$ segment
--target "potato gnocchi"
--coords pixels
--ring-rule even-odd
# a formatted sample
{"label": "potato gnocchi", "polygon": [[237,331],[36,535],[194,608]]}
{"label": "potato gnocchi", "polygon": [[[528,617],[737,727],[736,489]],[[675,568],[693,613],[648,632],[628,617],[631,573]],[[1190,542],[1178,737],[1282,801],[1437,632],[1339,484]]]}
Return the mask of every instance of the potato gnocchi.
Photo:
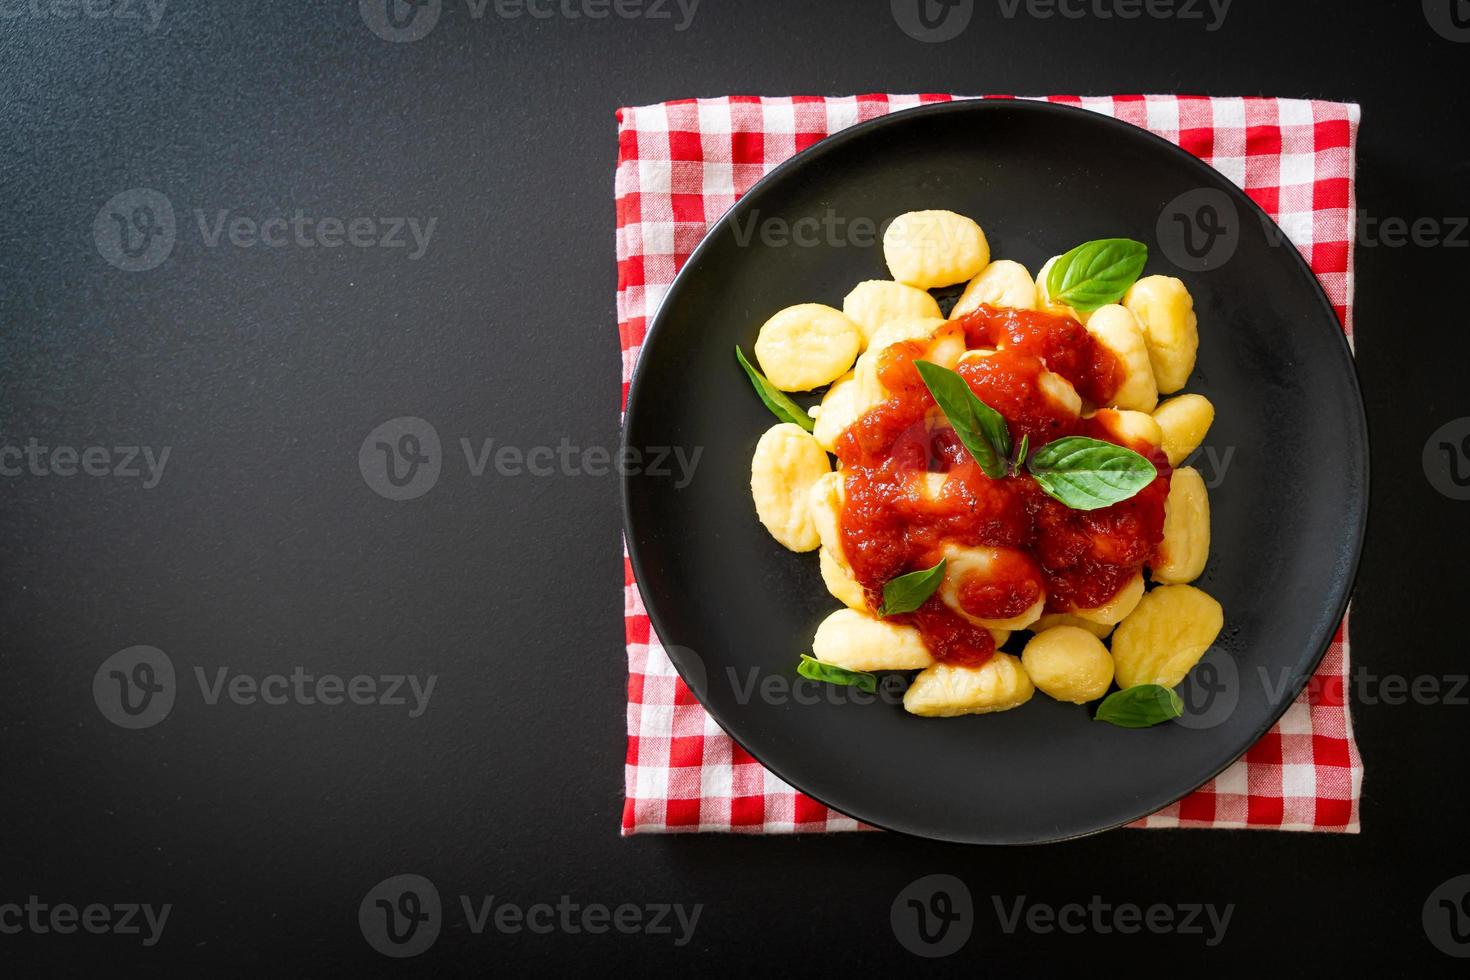
{"label": "potato gnocchi", "polygon": [[[861,415],[882,403],[891,393],[880,380],[879,371],[882,355],[891,347],[908,342],[925,343],[925,356],[938,362],[947,359],[945,350],[934,350],[929,346],[937,332],[948,322],[941,318],[902,318],[887,322],[876,332],[868,349],[859,359],[855,371],[858,387],[855,396]],[[954,354],[962,353],[962,349]]]}
{"label": "potato gnocchi", "polygon": [[1198,346],[1197,316],[1194,311],[1192,298],[1180,279],[1162,276],[1149,276],[1136,282],[1123,297],[1123,305],[1133,313],[1143,333],[1158,392],[1168,394],[1184,389],[1194,368]]}
{"label": "potato gnocchi", "polygon": [[1145,594],[1145,585],[1142,573],[1133,577],[1109,600],[1099,605],[1087,607],[1073,607],[1069,612],[1076,617],[1098,625],[1108,627],[1115,626],[1133,612]]}
{"label": "potato gnocchi", "polygon": [[886,230],[883,239],[884,256],[890,271],[896,281],[921,289],[937,288],[964,282],[980,274],[990,261],[990,249],[984,232],[975,220],[944,210],[931,210],[904,214],[895,219]]}
{"label": "potato gnocchi", "polygon": [[823,547],[819,549],[819,567],[823,581],[831,595],[849,608],[858,611],[867,611],[866,593],[853,576],[851,570],[827,548]]}
{"label": "potato gnocchi", "polygon": [[777,541],[790,550],[800,552],[815,550],[821,543],[807,498],[812,485],[832,468],[826,453],[811,434],[793,423],[781,423],[768,430],[757,444],[751,467],[751,490],[758,517]]}
{"label": "potato gnocchi", "polygon": [[828,452],[835,452],[837,439],[870,407],[862,401],[862,387],[853,370],[831,384],[819,405],[815,419],[813,434],[822,448]]}
{"label": "potato gnocchi", "polygon": [[[780,544],[795,552],[817,551],[819,578],[839,607],[822,620],[810,642],[824,682],[854,682],[875,672],[916,671],[902,700],[907,713],[930,718],[985,714],[1020,708],[1039,691],[1056,701],[1082,706],[1137,685],[1177,686],[1216,640],[1224,624],[1220,604],[1192,584],[1206,572],[1210,548],[1210,501],[1200,472],[1181,464],[1205,441],[1216,411],[1205,395],[1180,393],[1193,375],[1200,338],[1193,298],[1180,278],[1155,275],[1115,283],[1090,270],[1127,267],[1134,279],[1145,264],[1145,246],[1119,238],[1090,243],[1048,260],[1034,277],[1021,262],[992,258],[986,233],[975,220],[946,210],[900,214],[885,230],[882,254],[892,278],[858,281],[835,308],[815,301],[778,310],[759,328],[754,346],[761,373],[751,376],[768,407],[782,419],[755,442],[750,484],[757,518]],[[1098,484],[1103,469],[1058,450],[1068,439],[1108,458],[1112,484]],[[771,392],[820,392],[819,404],[809,410]],[[1121,259],[1083,264],[1078,254],[1119,248]],[[965,284],[951,306],[929,291]],[[1049,293],[1054,268],[1064,304]]]}
{"label": "potato gnocchi", "polygon": [[1024,704],[1034,696],[1035,686],[1017,657],[1005,653],[997,653],[979,667],[945,664],[935,664],[922,671],[914,680],[904,695],[903,704],[908,713],[926,717],[950,717],[1006,711]]}
{"label": "potato gnocchi", "polygon": [[772,384],[784,391],[807,391],[829,384],[848,371],[863,346],[863,334],[859,327],[839,311],[820,304],[802,304],[784,309],[773,316],[762,326],[754,348],[760,367]]}
{"label": "potato gnocchi", "polygon": [[1012,563],[1028,561],[1023,554],[1012,549],[950,546],[945,549],[946,570],[938,592],[944,604],[969,621],[986,629],[1012,631],[1028,627],[1038,619],[1045,608],[1046,596],[1038,568],[1035,575],[1035,599],[1027,602],[1022,598],[1017,609],[1013,607],[988,614],[972,612],[973,603],[967,604],[963,595],[994,584],[998,580],[1008,581]]}
{"label": "potato gnocchi", "polygon": [[1100,639],[1089,631],[1073,626],[1057,626],[1035,634],[1025,647],[1022,656],[1022,665],[1036,687],[1055,700],[1083,704],[1101,698],[1109,688],[1114,676],[1114,667],[1111,655]]}
{"label": "potato gnocchi", "polygon": [[1159,427],[1163,448],[1171,466],[1178,467],[1201,445],[1216,416],[1213,404],[1201,394],[1185,394],[1168,400],[1159,405],[1152,415]]}
{"label": "potato gnocchi", "polygon": [[1120,623],[1113,636],[1112,651],[1118,684],[1124,688],[1145,684],[1155,684],[1167,687],[1177,686],[1215,641],[1223,627],[1223,611],[1218,602],[1204,592],[1189,585],[1165,585],[1148,592],[1130,615]]}
{"label": "potato gnocchi", "polygon": [[1211,533],[1208,494],[1204,480],[1198,471],[1191,467],[1184,467],[1174,471],[1166,504],[1163,537],[1149,566],[1155,581],[1166,584],[1186,584],[1195,580],[1202,574],[1208,559]]}
{"label": "potato gnocchi", "polygon": [[1029,628],[1037,634],[1058,626],[1070,626],[1083,629],[1099,639],[1106,639],[1112,632],[1115,624],[1100,624],[1066,613],[1045,613]]}
{"label": "potato gnocchi", "polygon": [[1112,408],[1150,413],[1157,407],[1158,392],[1144,335],[1134,315],[1127,307],[1111,303],[1096,310],[1084,326],[1116,359],[1123,379],[1114,396]]}
{"label": "potato gnocchi", "polygon": [[951,311],[950,318],[955,319],[984,305],[1021,309],[1033,309],[1038,306],[1039,296],[1036,284],[1024,266],[1011,260],[998,260],[991,263],[978,275],[971,280]]}
{"label": "potato gnocchi", "polygon": [[924,290],[896,281],[871,280],[859,284],[844,298],[842,312],[862,329],[864,349],[880,327],[892,320],[901,319],[942,319],[941,308],[933,296]]}
{"label": "potato gnocchi", "polygon": [[1117,441],[1127,444],[1145,444],[1156,449],[1161,448],[1165,442],[1161,425],[1155,417],[1143,412],[1117,409],[1099,409],[1092,415]]}
{"label": "potato gnocchi", "polygon": [[840,528],[840,514],[842,506],[842,482],[840,473],[830,470],[820,474],[812,483],[807,493],[807,507],[821,546],[845,566]]}
{"label": "potato gnocchi", "polygon": [[933,664],[933,659],[918,630],[911,626],[898,625],[881,620],[867,613],[847,608],[832,613],[819,626],[812,642],[812,653],[818,660],[853,671],[875,671],[923,669]]}

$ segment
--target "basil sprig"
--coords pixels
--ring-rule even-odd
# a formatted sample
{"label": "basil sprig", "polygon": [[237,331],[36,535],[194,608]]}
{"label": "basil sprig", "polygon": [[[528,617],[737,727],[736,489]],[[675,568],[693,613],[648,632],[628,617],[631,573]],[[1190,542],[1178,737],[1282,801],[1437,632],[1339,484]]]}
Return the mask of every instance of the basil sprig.
{"label": "basil sprig", "polygon": [[1113,443],[1081,436],[1068,436],[1050,443],[1033,454],[1027,464],[1028,470],[1047,494],[1073,510],[1093,510],[1109,506],[1132,497],[1157,477],[1157,470],[1153,463],[1138,453]]}
{"label": "basil sprig", "polygon": [[1082,436],[1067,436],[1050,443],[1028,456],[1030,435],[1025,436],[1013,460],[1011,456],[1012,440],[1005,418],[975,395],[966,380],[954,371],[921,359],[913,363],[958,437],[986,475],[992,479],[1001,479],[1024,466],[1046,493],[1073,510],[1096,510],[1132,497],[1157,477],[1156,466],[1137,452],[1109,442]]}
{"label": "basil sprig", "polygon": [[943,579],[948,560],[942,560],[930,568],[898,576],[885,583],[883,590],[883,601],[878,611],[880,617],[915,611],[933,594]]}
{"label": "basil sprig", "polygon": [[1108,722],[1120,727],[1137,729],[1150,727],[1183,716],[1183,701],[1174,690],[1158,685],[1149,684],[1132,687],[1117,691],[1105,698],[1098,707],[1094,720]]}
{"label": "basil sprig", "polygon": [[1130,239],[1103,239],[1084,243],[1062,255],[1055,261],[1047,276],[1047,292],[1053,302],[1064,304],[1083,312],[1090,312],[1120,299],[1141,274],[1148,258],[1148,249],[1144,244]]}
{"label": "basil sprig", "polygon": [[975,395],[967,382],[954,371],[930,362],[918,360],[914,364],[922,379],[959,438],[987,476],[993,479],[1002,479],[1006,474],[1011,445],[1010,435],[1004,418]]}
{"label": "basil sprig", "polygon": [[774,415],[783,421],[795,423],[810,432],[814,430],[814,420],[783,392],[774,386],[771,382],[749,363],[737,344],[735,351],[738,360],[751,382],[761,400]]}
{"label": "basil sprig", "polygon": [[821,661],[803,653],[797,671],[800,676],[817,681],[843,686],[853,686],[868,694],[876,692],[877,679],[872,673],[854,671]]}
{"label": "basil sprig", "polygon": [[1017,474],[1025,467],[1028,461],[1029,449],[1029,434],[1023,434],[1023,436],[1016,453],[1010,464],[1012,475]]}

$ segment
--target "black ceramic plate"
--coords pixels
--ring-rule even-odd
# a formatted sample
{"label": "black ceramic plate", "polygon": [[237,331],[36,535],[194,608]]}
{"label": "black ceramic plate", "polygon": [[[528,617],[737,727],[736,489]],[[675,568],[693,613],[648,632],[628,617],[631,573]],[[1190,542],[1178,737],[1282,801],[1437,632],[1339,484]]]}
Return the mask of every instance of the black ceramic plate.
{"label": "black ceramic plate", "polygon": [[[1349,350],[1331,308],[1307,266],[1253,203],[1216,171],[1145,131],[1090,112],[1034,102],[959,102],[905,111],[843,131],[793,158],[756,185],[708,235],[678,276],[651,327],[627,402],[625,444],[703,450],[689,485],[652,472],[625,479],[627,542],[651,621],[687,682],[724,730],[784,780],[831,807],[879,827],[940,839],[982,843],[1030,843],[1063,839],[1122,825],[1179,799],[1227,766],[1278,719],[1320,660],[1346,608],[1365,528],[1368,485],[1367,427]],[[931,720],[910,716],[896,703],[801,703],[816,685],[788,686],[819,621],[839,605],[822,586],[815,554],[794,555],[773,541],[756,519],[748,488],[752,447],[774,420],[758,400],[731,353],[737,343],[749,352],[763,320],[786,305],[816,301],[836,306],[860,280],[889,278],[871,226],[906,211],[938,208],[973,216],[986,230],[994,257],[1015,259],[1035,271],[1045,259],[1090,238],[1129,237],[1150,244],[1148,273],[1179,275],[1193,291],[1202,341],[1190,390],[1208,395],[1219,412],[1197,465],[1211,484],[1214,547],[1200,586],[1222,603],[1227,624],[1214,649],[1181,689],[1190,711],[1179,723],[1128,731],[1091,720],[1091,709],[1036,697],[1022,708],[996,715]],[[1204,223],[1230,229],[1198,272],[1181,269],[1168,258],[1190,255],[1160,241],[1176,223],[1164,210],[1184,203],[1207,205]],[[787,227],[803,235],[782,245]]]}

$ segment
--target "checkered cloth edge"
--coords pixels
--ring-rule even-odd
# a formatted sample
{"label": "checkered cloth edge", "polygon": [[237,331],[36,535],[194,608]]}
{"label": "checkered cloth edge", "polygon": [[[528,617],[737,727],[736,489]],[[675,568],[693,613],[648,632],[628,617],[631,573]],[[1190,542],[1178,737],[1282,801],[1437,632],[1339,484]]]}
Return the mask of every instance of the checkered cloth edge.
{"label": "checkered cloth edge", "polygon": [[[869,95],[850,97],[737,97],[676,101],[619,110],[619,155],[615,183],[619,322],[624,400],[648,325],[679,269],[709,228],[758,179],[792,155],[846,127],[911,106],[954,100],[953,95]],[[1245,190],[1282,228],[1316,273],[1351,342],[1355,212],[1354,170],[1359,108],[1353,104],[1284,99],[1146,95],[1099,97],[1048,96],[1045,101],[1077,105],[1147,129],[1198,156]],[[683,684],[653,632],[624,549],[625,626],[629,669],[623,834],[681,832],[791,833],[868,829],[791,788],[763,767],[720,729]],[[1225,771],[1182,800],[1135,823],[1134,827],[1256,828],[1357,833],[1363,770],[1345,698],[1350,661],[1346,618],[1312,680],[1276,726]]]}

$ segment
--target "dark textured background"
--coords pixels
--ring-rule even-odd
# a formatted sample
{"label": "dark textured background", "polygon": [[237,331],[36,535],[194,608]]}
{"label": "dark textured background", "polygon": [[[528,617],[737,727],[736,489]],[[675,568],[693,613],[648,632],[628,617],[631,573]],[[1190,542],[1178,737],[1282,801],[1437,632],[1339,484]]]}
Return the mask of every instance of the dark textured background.
{"label": "dark textured background", "polygon": [[[924,45],[903,34],[884,3],[704,1],[687,32],[668,21],[470,18],[464,0],[447,0],[438,28],[416,44],[386,44],[368,31],[353,1],[172,2],[152,34],[144,21],[38,16],[16,0],[0,23],[0,443],[172,447],[163,481],[19,476],[0,481],[0,657],[5,696],[0,718],[0,901],[173,903],[158,946],[119,936],[0,935],[0,961],[55,974],[87,964],[321,975],[506,968],[827,971],[916,966],[888,928],[889,903],[916,876],[947,871],[966,880],[981,910],[971,944],[940,966],[1002,974],[1074,964],[1107,973],[1155,969],[1447,972],[1459,965],[1428,943],[1419,916],[1432,889],[1470,869],[1463,748],[1470,706],[1359,704],[1355,715],[1367,769],[1362,836],[1124,831],[1043,849],[979,851],[880,834],[814,838],[619,838],[624,722],[618,487],[613,478],[466,477],[462,465],[416,502],[390,503],[364,485],[356,454],[367,431],[395,415],[431,419],[453,457],[460,436],[519,445],[616,446],[618,390],[612,198],[615,107],[683,96],[893,91],[1271,94],[1361,101],[1359,206],[1377,219],[1467,216],[1470,148],[1459,91],[1470,48],[1433,32],[1417,5],[1331,5],[1236,0],[1218,32],[1197,21],[1006,18],[985,0],[960,40]],[[1464,676],[1465,642],[1451,624],[1463,605],[1466,508],[1434,491],[1420,458],[1432,431],[1470,410],[1459,368],[1470,353],[1457,299],[1470,250],[1379,245],[1358,251],[1358,355],[1373,439],[1374,500],[1354,619],[1354,660],[1375,675]],[[375,954],[356,927],[357,904],[373,883],[403,871],[429,876],[448,902],[462,892],[517,902],[704,903],[695,941],[680,950],[664,936],[469,935],[452,920],[429,953],[400,965]],[[108,655],[137,643],[163,648],[179,669],[439,674],[430,710],[204,704],[190,678],[165,722],[140,733],[111,726],[91,701],[91,675]],[[989,896],[1060,902],[1234,903],[1227,941],[1206,951],[1197,937],[1000,934]],[[429,252],[415,263],[402,250],[203,247],[193,209],[266,217],[300,207],[312,215],[438,218]],[[126,274],[100,258],[91,223],[108,198],[134,186],[159,189],[179,211],[179,242],[161,268]]]}

